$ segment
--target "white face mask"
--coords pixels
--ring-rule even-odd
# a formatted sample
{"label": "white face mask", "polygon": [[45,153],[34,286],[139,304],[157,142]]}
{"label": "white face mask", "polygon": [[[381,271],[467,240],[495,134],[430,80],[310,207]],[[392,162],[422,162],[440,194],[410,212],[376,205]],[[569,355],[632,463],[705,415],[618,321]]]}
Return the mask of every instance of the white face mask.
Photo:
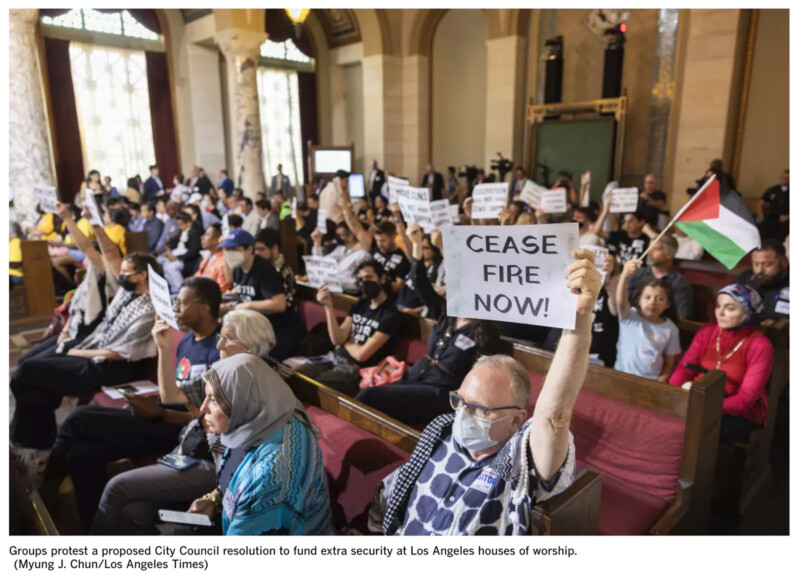
{"label": "white face mask", "polygon": [[243,253],[239,251],[226,251],[224,257],[226,263],[231,269],[235,269],[243,265],[245,258]]}
{"label": "white face mask", "polygon": [[514,415],[507,416],[494,421],[474,417],[469,414],[462,408],[456,410],[456,415],[452,431],[454,440],[460,445],[465,448],[472,451],[481,451],[496,445],[499,441],[491,440],[489,433],[490,429],[493,423],[510,417]]}

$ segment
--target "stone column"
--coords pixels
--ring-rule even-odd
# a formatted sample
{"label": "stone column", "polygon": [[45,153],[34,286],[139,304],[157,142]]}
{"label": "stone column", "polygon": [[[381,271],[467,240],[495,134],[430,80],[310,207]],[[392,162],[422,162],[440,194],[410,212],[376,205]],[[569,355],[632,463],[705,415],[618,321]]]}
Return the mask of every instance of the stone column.
{"label": "stone column", "polygon": [[26,225],[35,223],[35,209],[37,202],[32,190],[35,184],[56,185],[48,133],[48,124],[44,100],[42,81],[35,30],[38,17],[38,9],[11,9],[9,16],[9,73],[10,77],[9,96],[9,178],[13,193],[17,220]]}
{"label": "stone column", "polygon": [[256,192],[266,191],[262,163],[262,143],[257,84],[257,69],[260,47],[267,38],[267,33],[249,30],[228,29],[216,33],[215,38],[227,60],[229,74],[230,116],[231,130],[233,134],[233,175],[237,185],[243,189],[246,196],[253,198]]}
{"label": "stone column", "polygon": [[510,158],[515,165],[522,162],[522,143],[525,126],[524,120],[525,58],[525,39],[519,36],[508,36],[487,40],[486,122],[484,166],[488,172],[492,161],[497,158],[498,151],[506,158]]}

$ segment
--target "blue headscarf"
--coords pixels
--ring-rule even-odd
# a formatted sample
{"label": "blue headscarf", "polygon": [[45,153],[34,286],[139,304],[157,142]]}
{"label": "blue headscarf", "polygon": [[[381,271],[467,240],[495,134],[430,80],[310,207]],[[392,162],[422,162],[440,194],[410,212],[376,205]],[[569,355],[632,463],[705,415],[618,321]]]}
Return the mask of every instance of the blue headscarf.
{"label": "blue headscarf", "polygon": [[740,306],[743,312],[743,317],[741,322],[734,330],[759,323],[762,320],[760,315],[763,310],[763,302],[759,293],[754,289],[748,286],[740,284],[732,284],[722,288],[718,291],[718,295],[723,294],[727,295],[734,299]]}

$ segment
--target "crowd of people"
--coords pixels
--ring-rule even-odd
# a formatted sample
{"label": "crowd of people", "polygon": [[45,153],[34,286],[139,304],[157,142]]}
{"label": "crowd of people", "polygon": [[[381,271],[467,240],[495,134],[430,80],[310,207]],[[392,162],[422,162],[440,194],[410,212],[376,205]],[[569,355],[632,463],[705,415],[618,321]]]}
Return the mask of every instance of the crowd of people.
{"label": "crowd of people", "polygon": [[[151,534],[161,532],[158,509],[182,509],[219,521],[215,528],[172,527],[167,530],[237,534],[326,534],[335,532],[317,428],[274,367],[277,362],[411,426],[425,429],[411,460],[380,482],[370,513],[370,530],[388,534],[525,534],[533,504],[568,488],[575,473],[575,454],[568,419],[590,362],[685,389],[706,369],[722,369],[727,375],[721,440],[731,441],[765,424],[766,387],[775,354],[762,326],[789,315],[788,170],[759,203],[762,243],[750,256],[750,268],[717,293],[713,319],[699,330],[687,351],[682,351],[677,323],[696,311],[692,287],[676,266],[676,259],[699,259],[703,247],[677,229],[661,234],[668,222],[667,197],[652,174],[645,177],[636,212],[610,214],[611,197],[589,200],[590,173],[582,175],[577,186],[566,172],[554,184],[568,190],[568,212],[548,215],[520,198],[527,176],[522,166],[513,171],[507,206],[495,220],[473,220],[470,186],[495,178],[481,173],[465,187],[450,167],[446,179],[429,165],[419,184],[459,208],[459,225],[578,223],[581,246],[564,276],[578,298],[574,331],[447,316],[448,276],[440,230],[425,234],[419,224],[405,220],[398,205],[389,203],[385,173],[372,163],[367,197],[351,200],[347,172],[339,171],[329,182],[295,196],[280,167],[268,190],[247,198],[223,169],[215,187],[201,167],[174,177],[168,189],[154,165],[146,181],[133,177],[122,194],[96,171],[90,172],[72,203],[59,203],[55,214],[39,210],[38,223],[26,230],[12,223],[10,285],[24,284],[20,240],[46,239],[61,306],[43,340],[23,355],[10,380],[16,406],[10,429],[14,455],[37,481],[45,503],[53,504],[65,477],[70,474],[84,532],[96,534]],[[315,291],[326,322],[308,332],[295,295],[297,284],[309,283],[305,271],[293,271],[283,251],[281,222],[293,216],[299,254],[332,257],[343,291],[357,297],[343,319],[337,318],[332,292],[324,285]],[[502,336],[532,340],[556,354],[531,417],[529,378],[520,363],[503,354]],[[122,388],[126,409],[80,405],[58,426],[55,413],[66,396],[87,400],[100,387],[129,384],[155,376],[158,395],[135,394]],[[433,320],[425,355],[411,365],[394,357],[403,315]],[[155,313],[149,290],[151,272],[166,278],[181,341]],[[143,459],[156,455],[160,462],[108,477],[108,465],[122,458]],[[148,251],[128,252],[126,232],[145,232]],[[592,247],[609,250],[598,271]],[[326,233],[316,227],[319,210],[327,212]],[[488,467],[501,476],[490,485],[482,474]],[[103,214],[93,216],[89,196]]]}

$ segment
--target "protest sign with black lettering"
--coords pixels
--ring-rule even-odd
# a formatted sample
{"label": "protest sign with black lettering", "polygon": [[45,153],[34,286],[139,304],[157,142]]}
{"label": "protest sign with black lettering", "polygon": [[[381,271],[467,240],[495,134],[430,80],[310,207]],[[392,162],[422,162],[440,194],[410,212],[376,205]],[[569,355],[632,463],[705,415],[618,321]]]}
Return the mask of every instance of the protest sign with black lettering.
{"label": "protest sign with black lettering", "polygon": [[546,190],[546,188],[539,185],[531,180],[527,180],[520,194],[520,200],[535,209],[540,209],[542,195]]}
{"label": "protest sign with black lettering", "polygon": [[605,282],[605,272],[603,271],[605,260],[609,253],[608,249],[602,246],[587,244],[583,244],[580,248],[592,251],[595,255],[595,266],[601,274],[602,281]]}
{"label": "protest sign with black lettering", "polygon": [[174,329],[179,330],[174,312],[168,283],[165,278],[160,275],[153,270],[152,266],[148,265],[148,277],[150,296],[151,301],[158,316],[169,324]]}
{"label": "protest sign with black lettering", "polygon": [[319,207],[317,215],[317,228],[323,235],[327,234],[327,210]]}
{"label": "protest sign with black lettering", "polygon": [[451,206],[448,199],[439,200],[430,202],[430,210],[432,218],[432,222],[433,228],[437,228],[442,229],[440,227],[452,225],[453,221],[451,216],[450,207],[455,207],[458,211],[458,206]]}
{"label": "protest sign with black lettering", "polygon": [[558,188],[556,189],[548,190],[542,193],[541,202],[541,212],[549,214],[558,213],[562,213],[566,212],[568,208],[567,203],[567,193],[565,188]]}
{"label": "protest sign with black lettering", "polygon": [[631,213],[637,210],[639,199],[639,193],[638,188],[619,188],[615,189],[611,192],[610,213]]}
{"label": "protest sign with black lettering", "polygon": [[498,218],[500,211],[505,208],[507,203],[508,187],[508,183],[482,183],[475,186],[473,190],[473,198],[472,219],[494,219]]}
{"label": "protest sign with black lettering", "polygon": [[454,224],[458,224],[460,220],[459,205],[451,204],[453,205],[449,205],[449,210],[451,218],[451,222]]}
{"label": "protest sign with black lettering", "polygon": [[567,266],[572,262],[571,252],[578,248],[579,231],[576,223],[520,226],[476,226],[448,227],[443,230],[444,250],[448,279],[447,314],[452,316],[513,322],[574,330],[577,298],[567,287],[565,275]]}
{"label": "protest sign with black lettering", "polygon": [[338,275],[338,265],[335,259],[328,257],[307,255],[303,257],[305,263],[310,285],[318,288],[324,285],[332,292],[343,292]]}
{"label": "protest sign with black lettering", "polygon": [[104,225],[103,220],[103,214],[98,206],[97,201],[91,189],[85,189],[85,196],[86,204],[91,214],[90,223],[93,225],[97,225],[101,227]]}
{"label": "protest sign with black lettering", "polygon": [[429,197],[429,190],[426,188],[420,188],[407,186],[398,189],[398,201],[403,217],[407,223],[412,222],[416,223],[421,226],[427,234],[433,229],[433,221]]}
{"label": "protest sign with black lettering", "polygon": [[55,186],[38,185],[34,185],[34,191],[38,201],[45,213],[55,213],[58,199]]}
{"label": "protest sign with black lettering", "polygon": [[388,176],[387,180],[389,196],[389,205],[397,203],[398,197],[398,192],[400,188],[407,187],[410,185],[409,181],[405,179],[401,179],[396,177]]}

